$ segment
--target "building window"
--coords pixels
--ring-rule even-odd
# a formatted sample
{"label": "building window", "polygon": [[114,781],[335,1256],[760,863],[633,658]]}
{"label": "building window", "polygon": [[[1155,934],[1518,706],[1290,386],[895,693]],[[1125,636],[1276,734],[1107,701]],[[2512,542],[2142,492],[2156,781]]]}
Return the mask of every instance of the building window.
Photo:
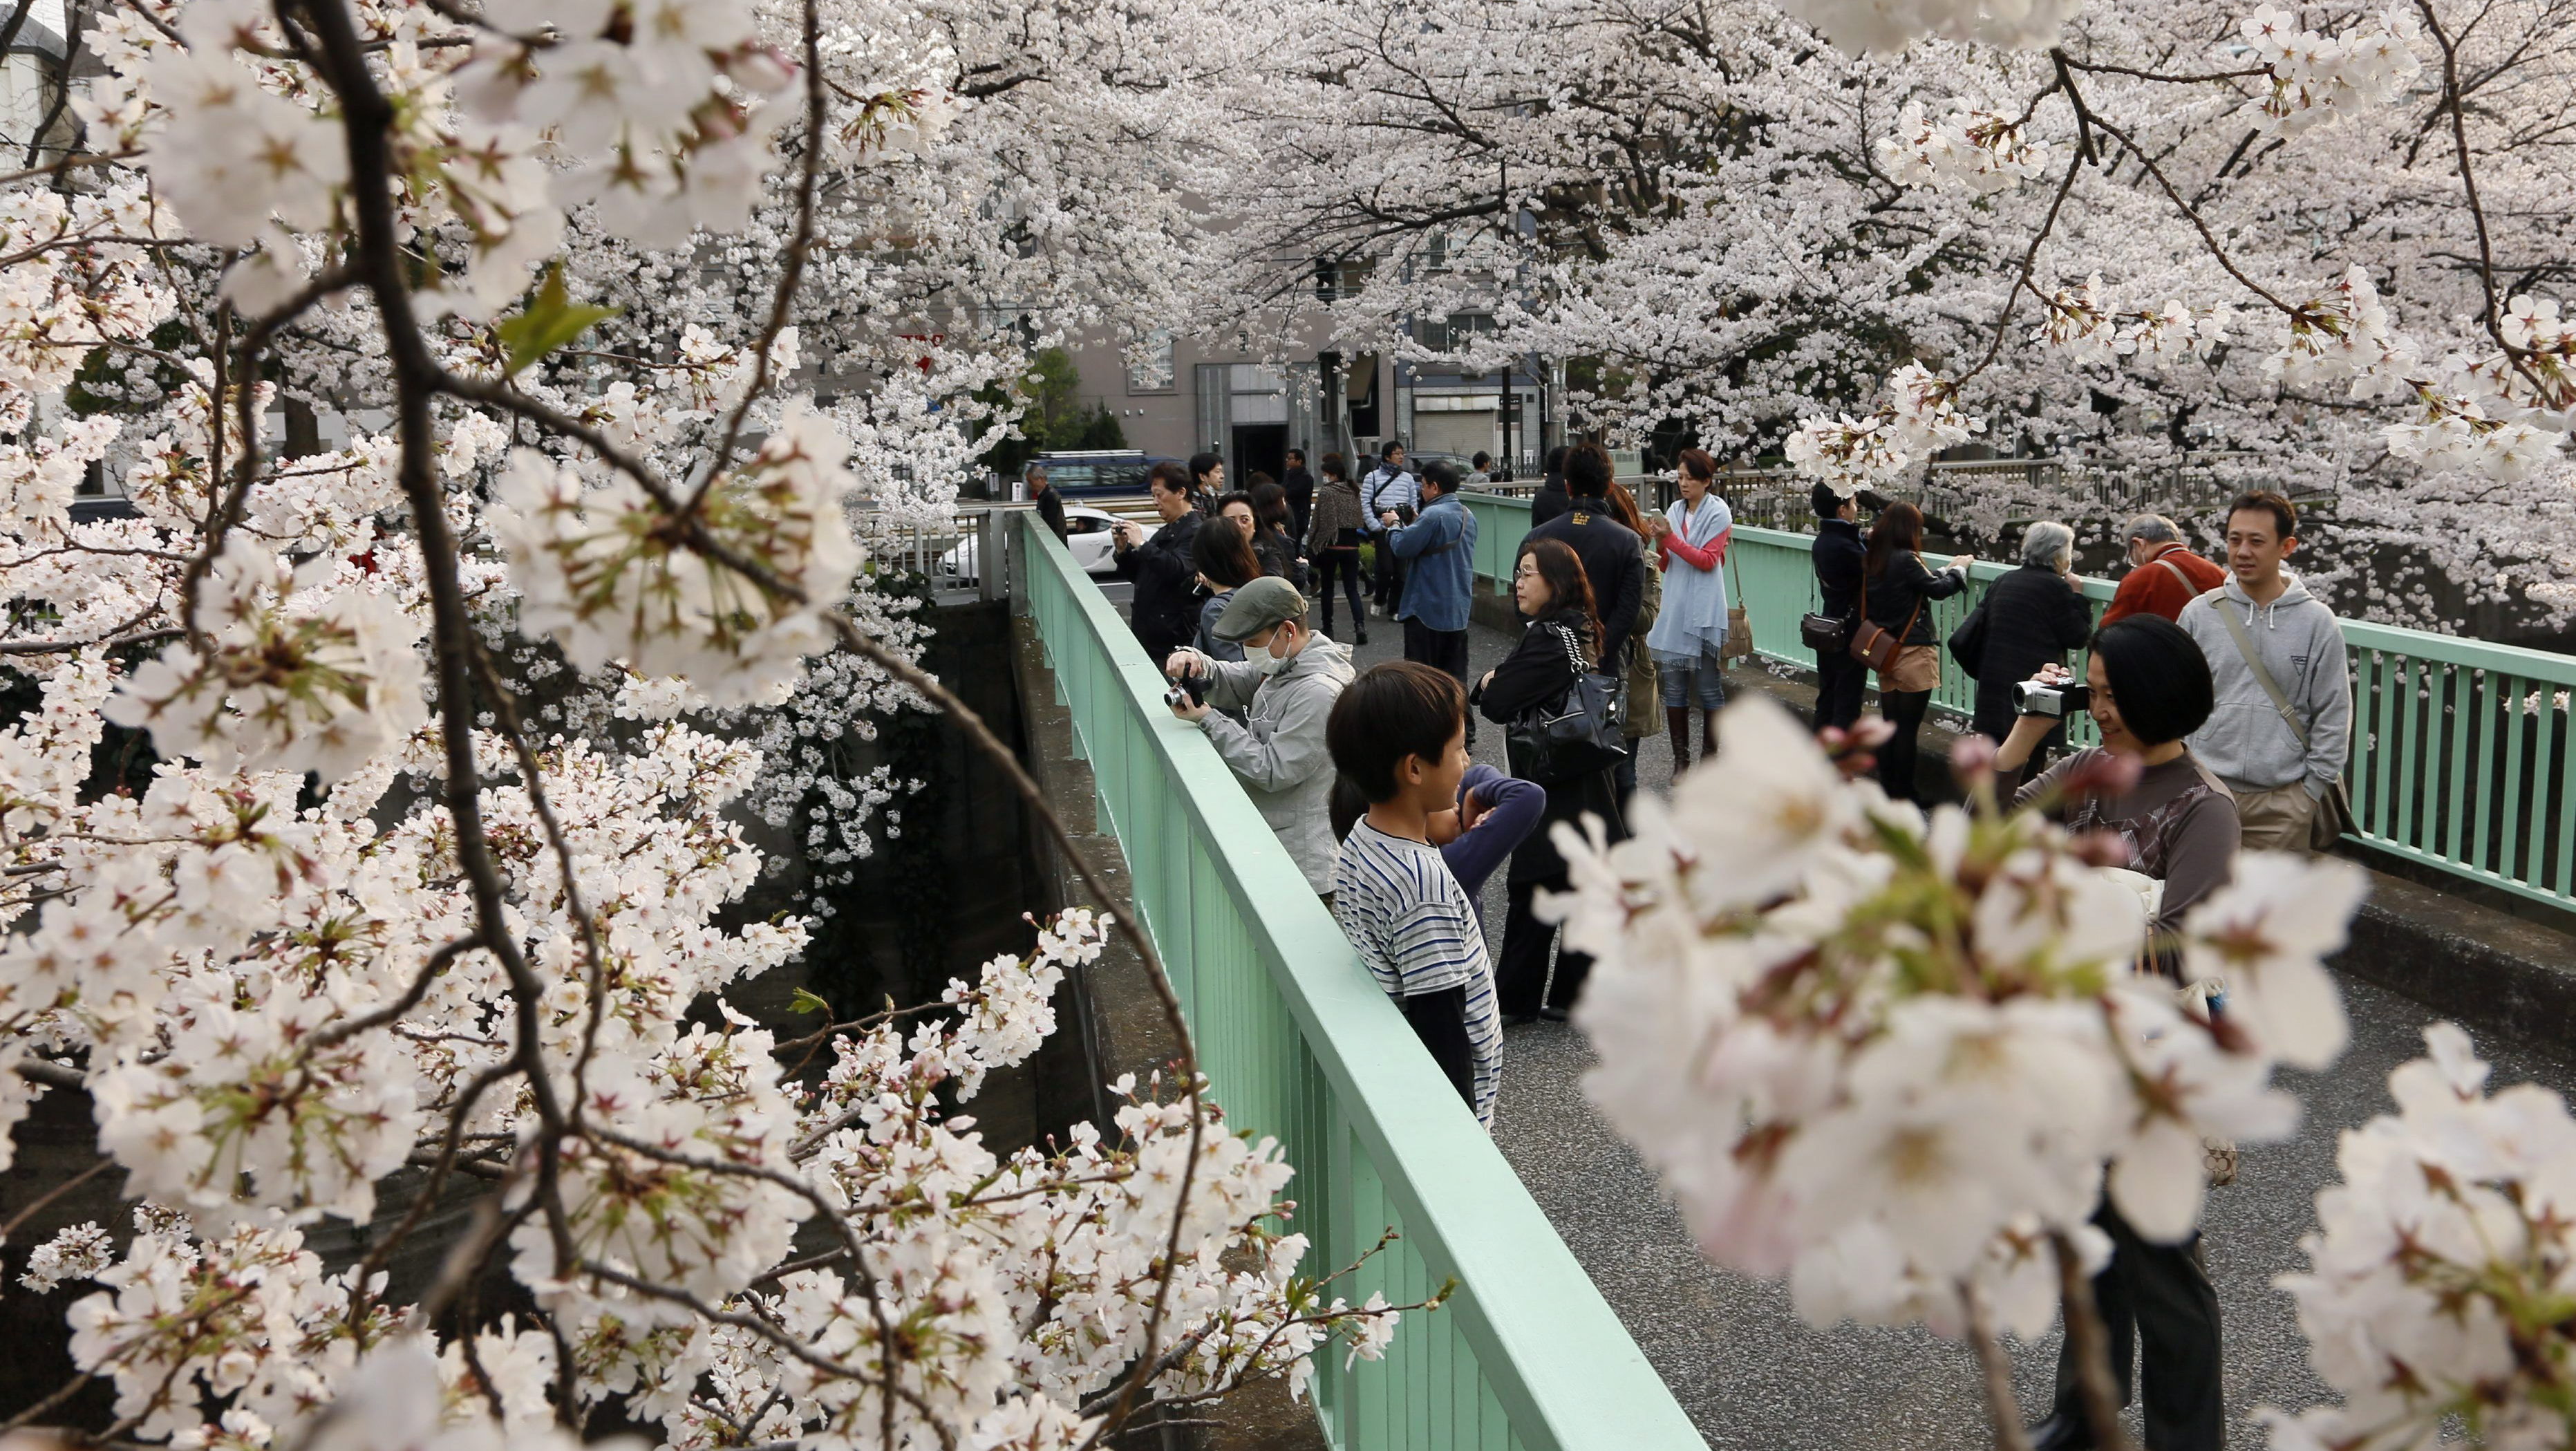
{"label": "building window", "polygon": [[1454,353],[1471,346],[1477,337],[1491,334],[1495,329],[1495,321],[1491,313],[1452,313],[1444,317],[1416,317],[1412,324],[1413,337],[1420,346],[1437,353]]}
{"label": "building window", "polygon": [[1173,336],[1170,331],[1157,329],[1129,348],[1126,355],[1126,384],[1128,393],[1164,393],[1174,390],[1176,372]]}

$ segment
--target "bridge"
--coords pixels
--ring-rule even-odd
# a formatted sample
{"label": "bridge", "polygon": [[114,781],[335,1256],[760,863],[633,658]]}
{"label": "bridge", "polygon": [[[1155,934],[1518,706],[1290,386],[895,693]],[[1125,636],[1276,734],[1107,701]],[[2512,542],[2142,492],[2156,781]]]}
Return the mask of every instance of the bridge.
{"label": "bridge", "polygon": [[[1441,1310],[1408,1318],[1383,1366],[1318,1364],[1317,1401],[1325,1437],[1340,1448],[1933,1448],[1987,1444],[1975,1367],[1964,1349],[1919,1332],[1803,1326],[1780,1286],[1747,1281],[1704,1264],[1647,1170],[1589,1112],[1577,1081],[1590,1060],[1579,1033],[1549,1022],[1511,1031],[1496,1134],[1481,1133],[1313,897],[1275,888],[1298,875],[1204,739],[1161,706],[1162,684],[1110,601],[1032,517],[987,526],[988,558],[1010,555],[1007,590],[1035,629],[1097,784],[1103,824],[1127,857],[1138,912],[1173,972],[1219,1098],[1239,1127],[1280,1138],[1299,1175],[1291,1190],[1318,1270],[1350,1264],[1392,1227],[1400,1237],[1336,1291],[1404,1302],[1453,1285]],[[2537,652],[2372,625],[2346,624],[2356,671],[2355,854],[2517,900],[2541,915],[2568,906],[2576,808],[2566,780],[2568,707],[2576,663]],[[2368,982],[2346,979],[2355,1045],[2335,1071],[2290,1082],[2309,1110],[2297,1140],[2249,1151],[2240,1185],[2212,1196],[2207,1252],[2226,1320],[2228,1405],[2239,1436],[2254,1405],[2303,1406],[2324,1397],[2274,1275],[2295,1267],[2314,1191],[2331,1178],[2334,1134],[2384,1109],[2386,1071],[2420,1049],[2415,1029],[2440,1013]],[[1765,661],[1803,665],[1794,623],[1813,598],[1805,535],[1740,527],[1735,563]],[[1470,493],[1480,524],[1476,571],[1497,595],[1528,524],[1526,500]],[[2576,1092],[2576,1062],[2550,1043],[2487,1043],[2500,1075]],[[2020,1403],[2034,1418],[2045,1411],[2054,1340],[2013,1348]],[[1480,625],[1473,668],[1500,658],[1512,637]],[[1661,739],[1649,738],[1640,784],[1669,782]],[[1949,673],[1937,700],[1964,714],[1972,687]],[[1360,662],[1393,656],[1390,629]],[[2107,602],[2110,582],[2085,580],[2087,597]],[[1947,628],[1974,597],[1942,605]],[[1978,566],[1979,589],[2002,571]]]}

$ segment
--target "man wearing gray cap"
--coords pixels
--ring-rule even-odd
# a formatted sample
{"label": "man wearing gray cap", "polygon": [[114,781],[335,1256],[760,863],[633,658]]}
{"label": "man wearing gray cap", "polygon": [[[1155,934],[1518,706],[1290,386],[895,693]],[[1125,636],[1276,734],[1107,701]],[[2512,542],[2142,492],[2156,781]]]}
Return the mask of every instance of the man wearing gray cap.
{"label": "man wearing gray cap", "polygon": [[[1174,715],[1198,725],[1233,772],[1317,895],[1330,898],[1338,846],[1330,828],[1330,804],[1335,771],[1326,743],[1326,723],[1337,698],[1354,676],[1346,648],[1306,627],[1306,601],[1287,580],[1265,575],[1238,588],[1210,629],[1216,639],[1243,644],[1246,658],[1238,662],[1216,662],[1192,648],[1176,649],[1164,667],[1171,679],[1190,682],[1198,698],[1177,689],[1169,699]],[[1222,712],[1229,709],[1245,712],[1240,723]]]}

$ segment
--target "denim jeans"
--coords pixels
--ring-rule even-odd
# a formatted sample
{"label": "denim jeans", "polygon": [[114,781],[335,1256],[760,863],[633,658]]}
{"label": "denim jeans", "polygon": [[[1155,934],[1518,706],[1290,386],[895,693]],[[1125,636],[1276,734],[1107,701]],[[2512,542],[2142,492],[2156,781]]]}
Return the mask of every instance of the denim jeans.
{"label": "denim jeans", "polygon": [[1724,662],[1715,652],[1704,653],[1694,658],[1658,650],[1653,653],[1660,680],[1663,704],[1668,709],[1684,709],[1692,704],[1691,689],[1693,682],[1697,683],[1697,703],[1705,710],[1713,713],[1725,705]]}

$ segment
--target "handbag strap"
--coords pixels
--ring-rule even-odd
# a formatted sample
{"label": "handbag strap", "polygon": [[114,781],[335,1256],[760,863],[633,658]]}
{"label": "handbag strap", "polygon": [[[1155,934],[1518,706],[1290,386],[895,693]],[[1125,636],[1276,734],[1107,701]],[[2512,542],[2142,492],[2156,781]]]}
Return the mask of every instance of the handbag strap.
{"label": "handbag strap", "polygon": [[2195,586],[2187,574],[2168,557],[2160,556],[2154,563],[2162,565],[2174,574],[2177,579],[2185,585],[2187,590],[2194,590]]}
{"label": "handbag strap", "polygon": [[1554,623],[1551,627],[1558,633],[1565,649],[1569,665],[1577,678],[1591,672],[1583,661],[1572,628],[1561,623]]}
{"label": "handbag strap", "polygon": [[[1918,586],[1917,593],[1917,602],[1913,610],[1909,615],[1904,626],[1895,636],[1899,650],[1904,649],[1925,606],[1926,601]],[[1862,618],[1866,619],[1865,605],[1866,573],[1864,573],[1863,590],[1864,608]]]}
{"label": "handbag strap", "polygon": [[2309,733],[2297,718],[2283,690],[2259,658],[2243,625],[2227,607],[2223,587],[2205,596],[2225,624],[2240,655],[2270,699],[2276,710],[2298,740],[2304,751],[2310,748]]}

